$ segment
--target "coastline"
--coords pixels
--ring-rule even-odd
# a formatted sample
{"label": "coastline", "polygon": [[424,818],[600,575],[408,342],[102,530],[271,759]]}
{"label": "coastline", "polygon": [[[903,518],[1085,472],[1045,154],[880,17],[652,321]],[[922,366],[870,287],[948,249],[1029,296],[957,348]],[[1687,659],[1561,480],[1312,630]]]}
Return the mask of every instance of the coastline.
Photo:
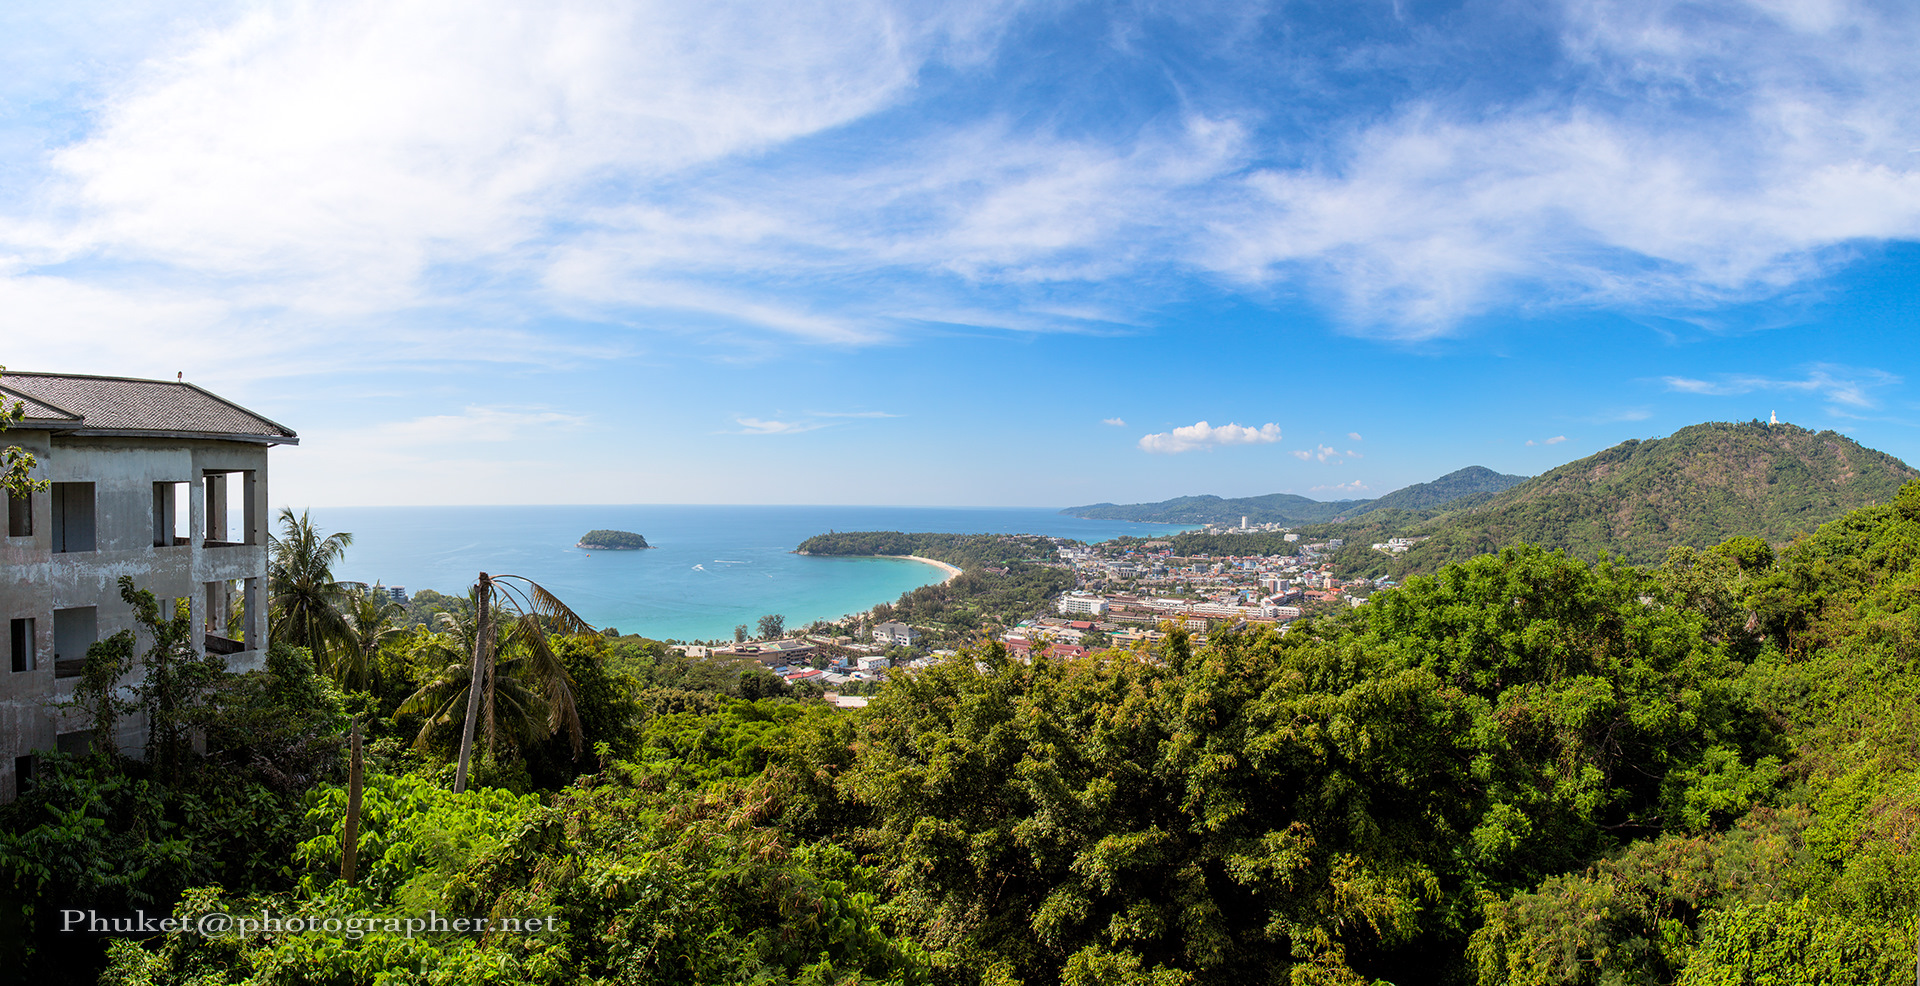
{"label": "coastline", "polygon": [[963,573],[962,569],[951,564],[922,556],[913,555],[905,556],[880,556],[902,558],[920,562],[934,566],[946,572],[946,577],[938,583],[943,585],[949,583]]}

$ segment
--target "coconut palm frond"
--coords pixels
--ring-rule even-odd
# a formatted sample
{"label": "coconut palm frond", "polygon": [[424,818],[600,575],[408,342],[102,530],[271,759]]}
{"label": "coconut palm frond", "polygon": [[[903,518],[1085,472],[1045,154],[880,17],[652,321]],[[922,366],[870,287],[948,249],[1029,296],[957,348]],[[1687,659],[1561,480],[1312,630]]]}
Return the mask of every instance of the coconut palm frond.
{"label": "coconut palm frond", "polygon": [[546,588],[522,576],[481,574],[473,590],[476,628],[471,642],[472,676],[478,676],[480,693],[471,693],[462,732],[454,790],[463,792],[476,726],[483,726],[486,747],[494,751],[503,727],[510,741],[539,738],[535,723],[543,725],[546,737],[567,728],[575,758],[584,745],[584,729],[580,719],[571,676],[548,642],[549,634],[598,635],[594,628]]}

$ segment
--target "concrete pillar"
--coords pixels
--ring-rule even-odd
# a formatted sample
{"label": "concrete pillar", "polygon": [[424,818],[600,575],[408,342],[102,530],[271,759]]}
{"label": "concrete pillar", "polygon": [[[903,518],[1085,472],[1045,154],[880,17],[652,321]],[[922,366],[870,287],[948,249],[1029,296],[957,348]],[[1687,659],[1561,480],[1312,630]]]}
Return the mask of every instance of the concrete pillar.
{"label": "concrete pillar", "polygon": [[245,615],[244,619],[246,642],[249,649],[263,652],[263,659],[267,644],[266,600],[264,594],[264,580],[256,577],[245,580],[243,590]]}

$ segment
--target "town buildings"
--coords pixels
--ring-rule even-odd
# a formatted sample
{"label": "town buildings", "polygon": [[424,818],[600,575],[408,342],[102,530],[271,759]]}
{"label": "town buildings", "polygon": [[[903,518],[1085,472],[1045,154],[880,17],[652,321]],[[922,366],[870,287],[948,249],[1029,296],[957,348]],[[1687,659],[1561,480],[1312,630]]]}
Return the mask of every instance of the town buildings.
{"label": "town buildings", "polygon": [[[207,652],[222,655],[233,671],[261,666],[267,625],[268,449],[298,442],[293,431],[188,383],[111,377],[9,372],[0,378],[0,405],[24,405],[24,420],[0,436],[0,443],[28,449],[38,460],[32,477],[52,484],[48,490],[9,500],[6,536],[0,543],[0,618],[7,622],[8,669],[0,679],[0,800],[11,800],[33,774],[36,751],[84,752],[94,740],[76,715],[55,706],[71,699],[89,644],[135,624],[131,607],[121,600],[118,580],[123,574],[164,601],[186,600]],[[111,742],[130,755],[143,751],[147,727],[143,717],[122,719]]]}
{"label": "town buildings", "polygon": [[887,622],[874,626],[872,633],[873,643],[885,646],[912,646],[920,637],[919,631],[901,622]]}

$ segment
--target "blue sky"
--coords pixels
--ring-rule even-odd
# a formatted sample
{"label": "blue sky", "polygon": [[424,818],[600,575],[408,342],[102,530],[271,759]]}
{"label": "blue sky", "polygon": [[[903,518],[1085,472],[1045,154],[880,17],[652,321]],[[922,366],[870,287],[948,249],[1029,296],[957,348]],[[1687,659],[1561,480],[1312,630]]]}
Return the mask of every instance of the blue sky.
{"label": "blue sky", "polygon": [[1049,505],[1290,491],[1321,498],[1375,495],[1473,463],[1523,474],[1699,421],[1779,416],[1920,462],[1912,327],[1920,300],[1920,14],[1910,4],[1817,1],[1251,4],[404,2],[108,4],[70,1],[0,10],[0,363],[14,367],[190,379],[298,429],[303,445],[276,454],[275,498],[296,505],[663,502]]}

